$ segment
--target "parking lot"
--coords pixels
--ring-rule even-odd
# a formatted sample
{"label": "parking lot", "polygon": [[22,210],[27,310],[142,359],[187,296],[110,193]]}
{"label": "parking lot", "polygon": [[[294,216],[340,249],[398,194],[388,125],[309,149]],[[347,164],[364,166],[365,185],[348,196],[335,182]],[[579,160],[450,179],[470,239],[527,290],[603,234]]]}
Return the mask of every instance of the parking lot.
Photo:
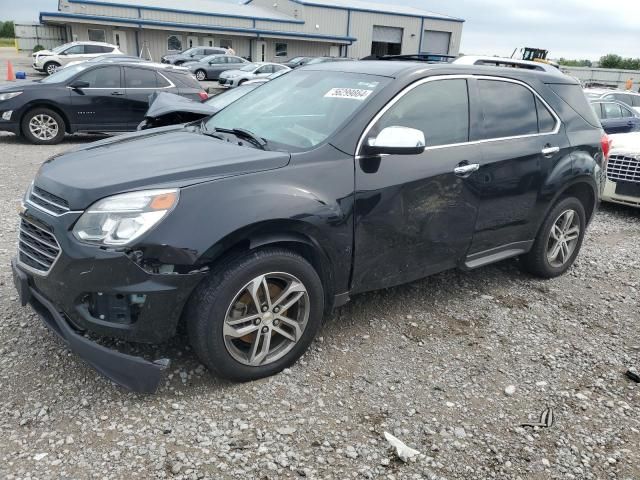
{"label": "parking lot", "polygon": [[[173,359],[171,373],[157,394],[145,396],[125,392],[89,368],[46,328],[32,310],[19,306],[8,265],[15,250],[18,227],[16,205],[41,164],[53,155],[101,137],[93,135],[75,136],[56,146],[33,146],[10,134],[0,134],[0,262],[0,478],[199,478],[278,479],[282,478],[497,479],[525,478],[640,479],[640,387],[623,376],[628,368],[640,369],[639,306],[640,302],[640,211],[604,203],[591,226],[577,263],[567,275],[545,282],[519,272],[516,259],[468,273],[450,272],[404,286],[357,296],[329,317],[309,351],[293,368],[273,377],[242,385],[216,380],[199,364],[182,335],[167,345],[142,348],[146,357]],[[403,463],[394,456],[382,434],[387,431],[421,453],[414,461]],[[551,408],[554,420],[543,426],[521,426],[540,421],[540,414]],[[125,344],[116,345],[125,351],[140,348]]]}

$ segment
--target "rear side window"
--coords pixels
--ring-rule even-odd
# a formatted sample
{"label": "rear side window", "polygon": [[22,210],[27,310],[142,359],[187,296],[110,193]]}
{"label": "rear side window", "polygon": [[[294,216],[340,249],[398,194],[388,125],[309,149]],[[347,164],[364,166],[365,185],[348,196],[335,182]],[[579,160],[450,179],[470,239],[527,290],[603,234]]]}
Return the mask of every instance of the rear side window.
{"label": "rear side window", "polygon": [[554,93],[574,110],[579,115],[586,121],[594,127],[601,128],[601,124],[590,106],[580,85],[574,84],[548,84],[548,87],[552,89]]}
{"label": "rear side window", "polygon": [[535,96],[530,90],[519,84],[495,80],[479,80],[478,83],[484,119],[484,139],[492,139],[534,134],[538,134],[538,120],[536,110]]}
{"label": "rear side window", "polygon": [[104,67],[96,68],[79,76],[76,80],[89,82],[89,88],[121,88],[121,78],[120,67],[116,66],[108,66]]}
{"label": "rear side window", "polygon": [[157,88],[156,72],[152,70],[146,69],[125,67],[125,83],[127,88]]}
{"label": "rear side window", "polygon": [[198,82],[198,81],[189,74],[184,74],[175,72],[167,73],[166,74],[176,86],[183,88],[194,88],[198,90],[203,90]]}
{"label": "rear side window", "polygon": [[556,126],[556,119],[545,105],[536,97],[536,105],[538,117],[538,129],[539,133],[549,133],[553,132]]}
{"label": "rear side window", "polygon": [[622,102],[630,106],[632,106],[633,101],[632,99],[632,95],[626,94],[621,94],[617,93],[612,95],[615,100]]}
{"label": "rear side window", "polygon": [[156,77],[157,87],[159,88],[163,88],[171,86],[171,85],[168,80],[163,77],[160,73],[156,72]]}
{"label": "rear side window", "polygon": [[453,80],[439,80],[425,83],[416,87],[403,96],[381,117],[376,126],[372,136],[376,135],[386,127],[395,126],[402,126],[417,129],[424,133],[427,146],[436,146],[463,143],[469,141],[469,103],[467,83],[463,78]]}
{"label": "rear side window", "polygon": [[596,103],[591,105],[596,115],[599,119],[603,119],[602,104],[600,103]]}

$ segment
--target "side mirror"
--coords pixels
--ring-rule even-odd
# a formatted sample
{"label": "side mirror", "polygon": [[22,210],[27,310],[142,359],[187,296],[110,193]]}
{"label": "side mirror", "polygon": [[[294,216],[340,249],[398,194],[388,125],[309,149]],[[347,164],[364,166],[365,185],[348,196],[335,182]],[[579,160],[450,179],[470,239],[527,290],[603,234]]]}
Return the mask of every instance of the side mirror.
{"label": "side mirror", "polygon": [[72,89],[77,90],[81,90],[85,88],[89,88],[90,86],[89,82],[78,80],[76,80],[69,85]]}
{"label": "side mirror", "polygon": [[385,154],[412,155],[423,153],[425,149],[426,145],[425,137],[423,132],[419,130],[407,127],[397,126],[391,126],[383,129],[377,136],[368,139],[363,147],[363,154],[372,156]]}

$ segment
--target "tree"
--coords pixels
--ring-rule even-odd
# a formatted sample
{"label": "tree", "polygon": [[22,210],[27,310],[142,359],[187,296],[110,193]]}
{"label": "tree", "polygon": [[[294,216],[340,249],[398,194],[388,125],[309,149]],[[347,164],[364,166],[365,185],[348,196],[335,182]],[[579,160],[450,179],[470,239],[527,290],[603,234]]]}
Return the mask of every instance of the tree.
{"label": "tree", "polygon": [[618,55],[612,54],[608,54],[600,59],[600,67],[603,68],[621,69],[628,70],[640,70],[640,58],[624,58]]}
{"label": "tree", "polygon": [[593,66],[591,61],[587,59],[581,60],[574,60],[562,58],[561,57],[558,61],[559,64],[564,66],[577,67],[589,67]]}
{"label": "tree", "polygon": [[14,22],[12,21],[7,21],[5,22],[0,22],[0,38],[15,38],[15,33]]}

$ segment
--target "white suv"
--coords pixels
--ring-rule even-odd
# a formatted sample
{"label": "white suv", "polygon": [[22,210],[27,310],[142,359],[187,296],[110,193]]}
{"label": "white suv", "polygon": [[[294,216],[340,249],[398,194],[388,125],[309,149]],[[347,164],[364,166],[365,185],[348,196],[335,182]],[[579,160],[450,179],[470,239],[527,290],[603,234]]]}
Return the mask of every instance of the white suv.
{"label": "white suv", "polygon": [[34,69],[52,75],[58,68],[71,62],[88,60],[97,56],[103,55],[107,53],[122,54],[117,45],[99,42],[84,41],[82,42],[72,42],[57,47],[52,50],[42,50],[32,54]]}
{"label": "white suv", "polygon": [[611,151],[606,169],[606,181],[604,191],[602,195],[602,200],[640,208],[640,132],[635,133],[617,134],[608,136],[611,141]]}

